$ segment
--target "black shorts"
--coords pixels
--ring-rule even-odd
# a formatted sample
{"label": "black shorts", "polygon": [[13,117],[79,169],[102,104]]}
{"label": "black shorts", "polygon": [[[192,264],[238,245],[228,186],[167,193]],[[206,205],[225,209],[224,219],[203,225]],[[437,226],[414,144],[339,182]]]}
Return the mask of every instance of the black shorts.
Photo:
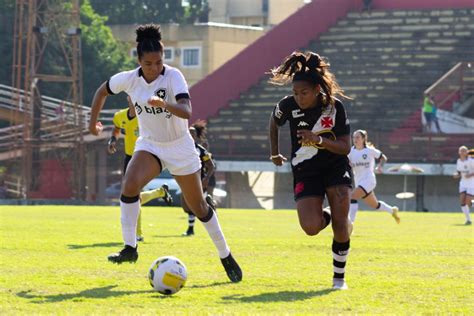
{"label": "black shorts", "polygon": [[125,155],[124,161],[123,174],[125,174],[125,172],[130,161],[132,157],[131,155]]}
{"label": "black shorts", "polygon": [[321,170],[307,177],[303,175],[298,178],[294,178],[294,199],[296,201],[304,197],[317,196],[325,196],[327,188],[337,185],[346,185],[352,189],[352,181],[353,177],[352,170],[349,164],[343,161],[331,168]]}

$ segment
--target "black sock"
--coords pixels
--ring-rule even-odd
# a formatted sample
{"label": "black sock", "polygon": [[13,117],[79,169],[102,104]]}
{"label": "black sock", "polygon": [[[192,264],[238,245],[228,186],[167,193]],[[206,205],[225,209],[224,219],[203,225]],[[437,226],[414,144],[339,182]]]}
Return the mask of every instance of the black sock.
{"label": "black sock", "polygon": [[338,241],[333,240],[332,248],[333,256],[333,264],[334,274],[333,278],[335,278],[344,279],[345,269],[346,262],[349,251],[350,245],[350,239],[346,242],[342,243],[336,242]]}

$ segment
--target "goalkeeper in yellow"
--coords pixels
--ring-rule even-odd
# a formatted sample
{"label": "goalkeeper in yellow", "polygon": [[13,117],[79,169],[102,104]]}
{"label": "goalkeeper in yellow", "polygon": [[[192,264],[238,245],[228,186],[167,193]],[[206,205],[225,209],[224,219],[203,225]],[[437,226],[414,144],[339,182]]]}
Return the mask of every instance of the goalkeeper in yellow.
{"label": "goalkeeper in yellow", "polygon": [[[120,134],[124,134],[124,145],[125,153],[123,173],[124,175],[128,164],[132,157],[134,150],[136,141],[139,135],[138,121],[136,117],[135,109],[129,96],[127,96],[129,107],[118,111],[114,115],[113,119],[114,129],[108,143],[107,150],[109,154],[113,154],[117,151],[116,146]],[[148,191],[140,192],[140,203],[141,205],[145,204],[151,200],[157,198],[162,198],[169,206],[174,202],[169,192],[166,184],[160,188]],[[141,209],[140,211],[137,224],[137,241],[144,241],[141,225]]]}

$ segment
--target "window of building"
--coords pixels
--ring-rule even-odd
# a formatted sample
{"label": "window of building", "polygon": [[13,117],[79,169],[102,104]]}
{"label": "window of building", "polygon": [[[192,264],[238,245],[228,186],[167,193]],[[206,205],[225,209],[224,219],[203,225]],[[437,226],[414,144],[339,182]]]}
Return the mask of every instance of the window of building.
{"label": "window of building", "polygon": [[164,61],[173,61],[174,59],[174,48],[170,47],[172,48],[165,48],[164,51]]}
{"label": "window of building", "polygon": [[182,62],[182,66],[187,67],[196,67],[200,66],[201,54],[201,48],[197,47],[190,47],[186,48],[182,48],[182,59],[181,57]]}

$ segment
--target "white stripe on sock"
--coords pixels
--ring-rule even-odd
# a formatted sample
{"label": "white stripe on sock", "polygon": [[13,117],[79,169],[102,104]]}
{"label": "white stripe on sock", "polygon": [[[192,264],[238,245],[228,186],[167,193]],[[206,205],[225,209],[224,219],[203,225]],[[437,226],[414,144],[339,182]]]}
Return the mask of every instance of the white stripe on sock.
{"label": "white stripe on sock", "polygon": [[342,274],[345,273],[345,268],[340,268],[333,266],[334,272],[334,273],[338,273]]}
{"label": "white stripe on sock", "polygon": [[343,255],[343,256],[337,254],[333,252],[333,259],[339,262],[346,262],[347,258],[347,255]]}

